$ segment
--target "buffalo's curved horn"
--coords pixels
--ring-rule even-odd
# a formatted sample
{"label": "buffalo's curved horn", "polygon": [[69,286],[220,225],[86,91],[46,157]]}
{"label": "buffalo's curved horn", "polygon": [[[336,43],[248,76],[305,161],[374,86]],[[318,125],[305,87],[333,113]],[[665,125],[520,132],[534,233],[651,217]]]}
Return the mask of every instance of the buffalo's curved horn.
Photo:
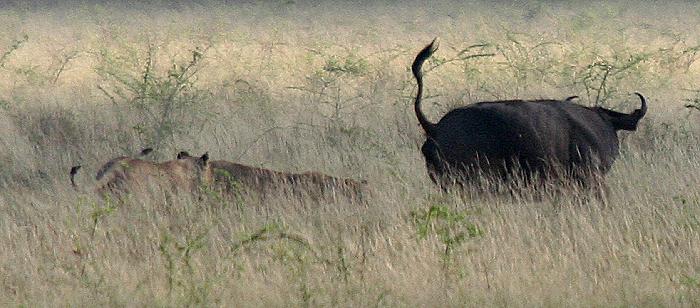
{"label": "buffalo's curved horn", "polygon": [[644,97],[640,93],[636,92],[634,93],[640,98],[641,102],[640,108],[635,110],[629,114],[617,112],[609,110],[602,108],[608,115],[613,126],[617,130],[636,130],[639,122],[645,115],[647,111],[647,103]]}
{"label": "buffalo's curved horn", "polygon": [[635,94],[639,97],[641,101],[641,105],[639,109],[634,110],[633,112],[628,114],[610,110],[601,107],[597,107],[597,110],[604,113],[612,125],[615,130],[636,130],[639,122],[645,115],[648,109],[646,100],[641,93],[635,92]]}
{"label": "buffalo's curved horn", "polygon": [[638,119],[640,119],[645,116],[645,115],[647,111],[647,103],[643,95],[638,92],[635,92],[635,94],[639,97],[641,101],[641,105],[640,109],[637,109],[631,114],[638,117]]}

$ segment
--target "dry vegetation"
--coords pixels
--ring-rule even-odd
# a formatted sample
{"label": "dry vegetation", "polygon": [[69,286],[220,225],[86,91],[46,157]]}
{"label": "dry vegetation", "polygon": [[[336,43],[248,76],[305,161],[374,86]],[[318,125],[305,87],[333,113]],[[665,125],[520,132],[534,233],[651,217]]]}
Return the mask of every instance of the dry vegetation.
{"label": "dry vegetation", "polygon": [[[497,306],[700,306],[700,173],[698,116],[692,108],[700,108],[699,9],[695,3],[637,5],[627,1],[586,4],[537,1],[510,3],[446,2],[425,8],[423,2],[386,4],[336,4],[271,1],[266,4],[151,5],[143,7],[92,4],[32,7],[22,3],[0,7],[0,248],[0,305],[57,306],[93,305],[324,306],[459,306],[463,304]],[[638,132],[624,133],[622,154],[607,179],[612,192],[609,208],[573,195],[560,195],[538,201],[500,196],[443,195],[429,182],[418,147],[422,136],[411,107],[415,86],[408,68],[414,54],[435,36],[442,37],[442,48],[426,66],[427,103],[425,109],[433,121],[452,107],[482,100],[514,98],[561,98],[578,94],[582,105],[602,104],[629,112],[639,102],[630,94],[636,90],[648,96],[651,107]],[[109,158],[137,152],[144,146],[156,147],[155,159],[170,159],[180,150],[290,172],[313,170],[341,177],[367,179],[377,190],[367,204],[331,203],[289,199],[221,198],[211,191],[204,199],[158,196],[121,203],[100,200],[90,193],[74,193],[67,178],[70,165],[83,164],[78,184],[88,188],[96,169]]]}

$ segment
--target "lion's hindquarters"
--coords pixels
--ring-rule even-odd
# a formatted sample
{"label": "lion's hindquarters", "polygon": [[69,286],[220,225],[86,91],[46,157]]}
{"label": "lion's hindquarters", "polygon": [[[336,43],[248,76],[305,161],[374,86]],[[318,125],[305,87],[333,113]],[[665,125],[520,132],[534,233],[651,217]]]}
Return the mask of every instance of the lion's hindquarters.
{"label": "lion's hindquarters", "polygon": [[367,194],[366,183],[360,182],[350,179],[339,178],[316,172],[308,172],[300,174],[294,174],[290,175],[295,189],[300,192],[315,196],[318,198],[327,198],[336,199],[339,197],[344,197],[350,200],[360,200],[363,196]]}
{"label": "lion's hindquarters", "polygon": [[252,193],[264,198],[275,195],[294,196],[298,198],[308,198],[317,201],[323,199],[335,199],[339,195],[344,196],[352,200],[359,199],[365,190],[366,184],[352,180],[337,178],[316,172],[296,173],[288,173],[253,167],[225,161],[212,161],[215,185],[221,191],[229,195],[238,195],[244,193]]}

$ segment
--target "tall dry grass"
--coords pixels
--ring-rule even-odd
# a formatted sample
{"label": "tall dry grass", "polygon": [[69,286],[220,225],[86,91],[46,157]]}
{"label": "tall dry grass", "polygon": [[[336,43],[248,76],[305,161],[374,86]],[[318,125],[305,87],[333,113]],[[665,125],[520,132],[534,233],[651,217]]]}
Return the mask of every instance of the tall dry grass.
{"label": "tall dry grass", "polygon": [[[535,1],[511,3],[460,2],[387,4],[374,2],[359,4],[280,1],[261,4],[202,2],[198,4],[156,3],[138,7],[121,4],[84,4],[49,5],[5,4],[0,11],[0,227],[0,299],[2,305],[292,306],[460,306],[464,305],[515,306],[697,306],[700,302],[700,174],[697,115],[684,105],[699,106],[697,62],[699,11],[693,3],[594,2],[589,4]],[[450,108],[481,100],[579,96],[581,105],[601,104],[629,112],[638,102],[630,93],[640,91],[650,98],[650,110],[637,133],[622,133],[623,152],[607,178],[612,193],[608,207],[575,195],[560,195],[538,201],[493,195],[442,195],[429,181],[418,149],[422,137],[411,107],[415,87],[408,68],[414,54],[435,36],[442,37],[442,47],[426,66],[427,112],[434,121]],[[156,145],[155,160],[171,159],[178,151],[210,152],[211,157],[293,172],[314,170],[338,176],[369,180],[376,192],[366,204],[334,203],[278,198],[262,201],[253,198],[223,199],[211,192],[202,201],[184,196],[158,196],[121,203],[100,200],[89,192],[93,173],[105,160]],[[78,182],[85,192],[75,192],[68,183],[67,170],[78,162],[84,166]]]}

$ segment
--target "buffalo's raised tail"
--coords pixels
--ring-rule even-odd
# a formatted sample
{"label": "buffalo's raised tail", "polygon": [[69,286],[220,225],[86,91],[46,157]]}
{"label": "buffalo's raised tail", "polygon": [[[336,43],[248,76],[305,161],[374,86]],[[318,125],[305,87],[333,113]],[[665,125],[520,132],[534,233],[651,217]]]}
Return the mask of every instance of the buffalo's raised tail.
{"label": "buffalo's raised tail", "polygon": [[414,107],[416,115],[420,124],[428,136],[432,135],[434,124],[429,121],[421,110],[421,101],[423,92],[422,69],[423,63],[438,49],[439,41],[436,37],[432,42],[419,52],[412,65],[412,71],[417,83],[417,88],[418,86]]}

